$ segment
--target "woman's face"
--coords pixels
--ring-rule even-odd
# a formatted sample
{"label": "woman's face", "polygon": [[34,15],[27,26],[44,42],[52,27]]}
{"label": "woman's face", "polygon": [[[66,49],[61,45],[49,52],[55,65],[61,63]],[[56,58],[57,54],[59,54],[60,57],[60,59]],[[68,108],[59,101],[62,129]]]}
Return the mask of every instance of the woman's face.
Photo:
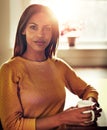
{"label": "woman's face", "polygon": [[39,51],[45,52],[45,48],[49,45],[52,35],[52,26],[51,24],[52,22],[50,18],[47,14],[43,13],[36,13],[38,14],[34,14],[29,20],[22,34],[26,36],[27,46],[27,51],[33,52],[37,51],[41,52]]}

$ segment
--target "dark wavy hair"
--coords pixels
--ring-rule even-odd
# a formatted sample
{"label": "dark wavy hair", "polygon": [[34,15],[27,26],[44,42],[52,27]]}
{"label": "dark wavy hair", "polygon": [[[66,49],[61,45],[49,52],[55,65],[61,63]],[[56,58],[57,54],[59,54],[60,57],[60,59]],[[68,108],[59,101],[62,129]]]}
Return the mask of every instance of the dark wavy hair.
{"label": "dark wavy hair", "polygon": [[28,21],[32,16],[33,15],[41,12],[46,13],[49,17],[50,15],[50,19],[52,19],[52,37],[48,46],[45,50],[45,54],[47,58],[50,57],[51,59],[54,54],[55,56],[55,53],[59,37],[59,30],[58,21],[56,17],[52,11],[51,9],[46,6],[37,4],[33,4],[29,6],[28,6],[23,13],[19,21],[16,34],[14,49],[14,52],[13,57],[20,56],[24,55],[23,54],[26,50],[27,46],[25,34],[24,36],[22,33],[25,28]]}

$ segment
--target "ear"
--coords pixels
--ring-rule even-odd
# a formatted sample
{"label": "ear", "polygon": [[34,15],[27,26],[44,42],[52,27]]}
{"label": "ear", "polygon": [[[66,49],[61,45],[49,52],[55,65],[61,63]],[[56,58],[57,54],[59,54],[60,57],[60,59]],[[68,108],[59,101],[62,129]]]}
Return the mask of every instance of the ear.
{"label": "ear", "polygon": [[26,35],[26,31],[24,29],[22,33],[24,35]]}

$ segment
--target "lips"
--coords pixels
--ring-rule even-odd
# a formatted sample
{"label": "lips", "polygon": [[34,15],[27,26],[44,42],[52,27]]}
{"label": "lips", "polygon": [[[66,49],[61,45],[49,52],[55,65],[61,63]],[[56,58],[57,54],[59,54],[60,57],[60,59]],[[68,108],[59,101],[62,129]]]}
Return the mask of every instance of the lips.
{"label": "lips", "polygon": [[43,40],[38,40],[33,42],[37,43],[36,44],[41,46],[45,44],[45,41]]}

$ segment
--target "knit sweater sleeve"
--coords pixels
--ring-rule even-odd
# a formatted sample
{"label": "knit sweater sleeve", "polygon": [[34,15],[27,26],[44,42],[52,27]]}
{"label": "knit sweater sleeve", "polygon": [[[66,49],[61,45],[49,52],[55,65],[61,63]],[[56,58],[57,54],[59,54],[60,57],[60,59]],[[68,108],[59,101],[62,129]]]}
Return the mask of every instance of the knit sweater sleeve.
{"label": "knit sweater sleeve", "polygon": [[35,130],[36,128],[35,123],[36,125],[35,121],[36,122],[35,118],[27,118],[23,116],[23,109],[20,102],[20,97],[18,95],[18,90],[19,92],[18,85],[18,81],[20,80],[17,74],[16,68],[12,68],[11,65],[6,64],[2,66],[0,70],[0,117],[4,130],[17,130],[15,129],[22,130]]}
{"label": "knit sweater sleeve", "polygon": [[63,70],[64,70],[65,83],[67,88],[73,93],[78,96],[80,97],[78,98],[86,99],[90,97],[94,97],[97,101],[98,99],[98,93],[96,89],[92,86],[88,84],[81,78],[77,75],[73,68],[66,63],[67,62],[62,61],[62,65],[61,65]]}

